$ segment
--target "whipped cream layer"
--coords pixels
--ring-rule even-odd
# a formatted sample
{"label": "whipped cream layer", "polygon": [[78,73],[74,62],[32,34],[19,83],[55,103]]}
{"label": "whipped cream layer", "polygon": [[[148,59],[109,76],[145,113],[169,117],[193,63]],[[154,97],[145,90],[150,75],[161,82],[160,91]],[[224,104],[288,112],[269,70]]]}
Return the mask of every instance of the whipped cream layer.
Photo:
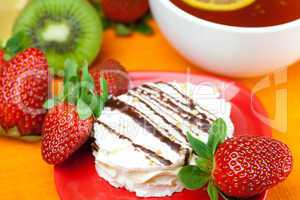
{"label": "whipped cream layer", "polygon": [[230,119],[231,105],[220,97],[220,93],[215,88],[205,85],[182,84],[174,82],[169,83],[161,82],[145,84],[131,90],[126,94],[110,99],[100,118],[94,123],[94,152],[96,168],[99,175],[106,180],[113,186],[118,188],[123,187],[141,197],[158,197],[169,196],[176,192],[182,191],[183,187],[177,178],[177,174],[181,167],[189,163],[193,162],[193,155],[191,147],[187,140],[187,131],[204,142],[208,141],[208,131],[213,121],[219,118],[223,118],[227,124],[228,130],[227,137],[231,137],[233,133],[233,125]]}

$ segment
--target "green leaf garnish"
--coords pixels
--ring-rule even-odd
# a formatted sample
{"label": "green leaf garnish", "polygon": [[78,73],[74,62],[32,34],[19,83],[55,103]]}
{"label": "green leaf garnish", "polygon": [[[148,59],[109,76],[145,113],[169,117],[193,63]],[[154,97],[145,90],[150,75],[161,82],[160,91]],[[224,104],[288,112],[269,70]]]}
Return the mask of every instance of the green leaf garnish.
{"label": "green leaf garnish", "polygon": [[92,111],[88,105],[81,99],[80,98],[77,102],[77,106],[76,104],[78,114],[79,114],[80,119],[84,120],[89,118],[92,114]]}
{"label": "green leaf garnish", "polygon": [[209,174],[205,173],[202,171],[196,166],[184,166],[180,171],[178,175],[179,180],[181,181],[185,188],[192,190],[200,189],[201,188],[206,185],[209,179]]}
{"label": "green leaf garnish", "polygon": [[212,181],[210,181],[208,185],[208,186],[207,190],[210,198],[210,200],[218,200],[219,192],[218,188],[214,185]]}
{"label": "green leaf garnish", "polygon": [[226,137],[227,133],[227,129],[225,121],[223,119],[219,118],[220,119],[215,120],[211,127],[209,131],[209,137],[207,145],[209,146],[213,154],[216,150],[219,144],[223,143]]}
{"label": "green leaf garnish", "polygon": [[211,151],[207,145],[205,143],[198,139],[194,137],[189,133],[186,135],[188,136],[188,140],[191,145],[193,149],[196,153],[198,156],[203,157],[207,159],[212,159],[213,155]]}

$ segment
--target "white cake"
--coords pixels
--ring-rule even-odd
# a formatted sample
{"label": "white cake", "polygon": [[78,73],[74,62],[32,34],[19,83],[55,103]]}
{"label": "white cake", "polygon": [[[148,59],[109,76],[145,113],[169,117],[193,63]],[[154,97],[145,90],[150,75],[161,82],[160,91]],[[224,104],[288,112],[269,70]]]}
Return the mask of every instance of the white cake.
{"label": "white cake", "polygon": [[208,135],[208,130],[213,121],[218,118],[222,118],[226,121],[228,128],[228,137],[231,137],[233,133],[233,127],[230,117],[231,105],[220,97],[219,91],[214,88],[204,85],[182,84],[174,82],[168,83],[158,82],[145,84],[131,90],[126,94],[110,99],[100,118],[94,123],[94,152],[96,169],[100,177],[104,178],[112,185],[117,188],[124,187],[128,190],[134,192],[140,197],[158,197],[169,196],[176,192],[182,191],[183,187],[177,179],[177,174],[182,166],[191,162],[193,157],[191,147],[187,141],[186,134],[188,131],[201,140],[207,143]]}

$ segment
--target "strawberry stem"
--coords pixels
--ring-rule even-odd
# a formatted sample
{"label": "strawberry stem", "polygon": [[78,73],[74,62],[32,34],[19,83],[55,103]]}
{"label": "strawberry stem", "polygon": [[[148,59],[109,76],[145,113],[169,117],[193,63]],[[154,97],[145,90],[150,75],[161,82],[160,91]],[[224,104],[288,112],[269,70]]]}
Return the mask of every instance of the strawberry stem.
{"label": "strawberry stem", "polygon": [[92,115],[97,118],[100,116],[105,104],[108,99],[108,90],[107,83],[105,79],[101,78],[102,94],[101,96],[97,95],[95,91],[95,85],[93,79],[89,73],[88,68],[88,63],[84,62],[80,72],[79,65],[73,60],[69,59],[65,61],[63,93],[56,97],[45,102],[44,106],[47,110],[59,103],[66,102],[76,105],[78,114],[82,120],[86,119],[92,116]]}

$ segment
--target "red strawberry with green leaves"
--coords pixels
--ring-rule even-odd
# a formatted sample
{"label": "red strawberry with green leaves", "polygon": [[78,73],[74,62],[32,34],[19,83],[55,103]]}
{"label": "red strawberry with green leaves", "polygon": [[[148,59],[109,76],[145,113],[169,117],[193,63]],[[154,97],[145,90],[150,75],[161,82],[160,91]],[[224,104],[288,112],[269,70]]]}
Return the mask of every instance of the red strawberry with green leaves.
{"label": "red strawberry with green leaves", "polygon": [[92,129],[93,121],[92,117],[85,119],[80,119],[77,109],[75,105],[70,103],[60,103],[52,108],[48,113],[45,118],[43,130],[42,147],[42,154],[43,158],[47,163],[52,164],[58,164],[62,162],[68,158],[84,144],[88,140],[90,133]]}
{"label": "red strawberry with green leaves", "polygon": [[34,48],[30,48],[22,51],[23,37],[23,33],[19,33],[10,40],[0,54],[0,104],[0,134],[16,138],[32,141],[38,139],[41,132],[41,127],[46,111],[43,107],[44,102],[48,99],[48,77],[48,64],[45,55],[41,50]]}
{"label": "red strawberry with green leaves", "polygon": [[98,67],[91,70],[91,74],[94,80],[97,93],[100,94],[102,93],[101,88],[100,82],[99,81],[102,76],[107,82],[108,84],[108,90],[110,95],[117,96],[123,94],[127,92],[129,88],[129,77],[128,73],[124,67],[117,61],[113,59],[108,59],[99,64],[99,66]]}
{"label": "red strawberry with green leaves", "polygon": [[103,10],[105,16],[109,19],[115,21],[127,23],[134,22],[139,19],[146,14],[149,9],[149,7],[148,0],[100,0],[101,6]]}
{"label": "red strawberry with green leaves", "polygon": [[75,152],[89,139],[93,125],[94,119],[99,117],[104,107],[104,105],[108,98],[107,85],[105,80],[101,78],[102,94],[101,96],[94,94],[95,86],[92,78],[89,73],[87,64],[83,67],[81,73],[77,64],[73,60],[68,60],[65,64],[64,90],[62,94],[54,98],[49,100],[45,103],[45,107],[49,110],[44,120],[42,132],[42,142],[41,151],[43,159],[50,164],[59,164],[63,162],[71,156]]}
{"label": "red strawberry with green leaves", "polygon": [[[118,36],[128,36],[135,32],[138,32],[145,35],[153,35],[153,30],[151,26],[150,26],[148,22],[151,17],[149,13],[149,7],[148,0],[100,0],[100,5],[94,2],[95,7],[99,9],[101,15],[103,27],[106,29],[109,28],[113,28]],[[98,0],[93,0],[96,1]]]}
{"label": "red strawberry with green leaves", "polygon": [[217,200],[219,194],[228,199],[227,197],[244,198],[252,197],[261,193],[273,187],[286,179],[292,170],[293,166],[293,161],[291,153],[288,147],[279,141],[270,138],[262,137],[255,137],[247,136],[235,137],[225,140],[226,134],[226,124],[222,119],[218,119],[213,125],[211,129],[208,143],[206,144],[197,139],[188,133],[188,138],[194,150],[198,156],[195,165],[191,165],[183,167],[178,175],[179,179],[187,189],[198,189],[207,186],[207,190],[211,200]]}

